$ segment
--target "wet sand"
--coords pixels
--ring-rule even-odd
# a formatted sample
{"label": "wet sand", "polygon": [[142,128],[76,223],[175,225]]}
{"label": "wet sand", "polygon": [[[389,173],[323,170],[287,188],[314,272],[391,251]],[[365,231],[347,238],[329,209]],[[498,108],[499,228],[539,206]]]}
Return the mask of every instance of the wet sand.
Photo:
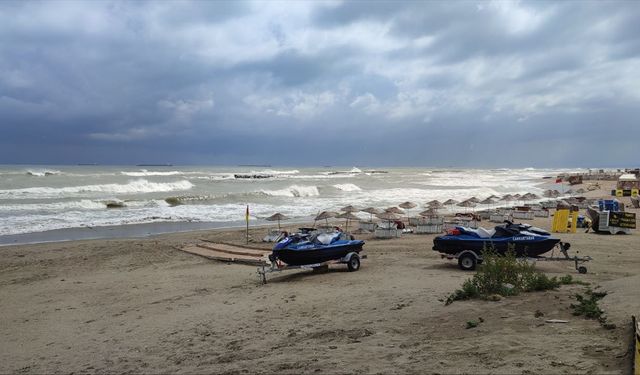
{"label": "wet sand", "polygon": [[[628,373],[630,369],[630,315],[640,313],[640,275],[639,234],[610,236],[590,233],[561,234],[562,239],[572,243],[572,250],[593,257],[584,276],[577,273],[570,262],[540,262],[537,267],[553,276],[570,274],[609,293],[600,304],[617,328],[608,331],[595,321],[573,316],[570,307],[576,293],[583,293],[586,287],[574,285],[547,292],[528,293],[496,301],[461,301],[445,307],[443,300],[473,274],[459,270],[455,261],[442,260],[431,248],[433,235],[405,235],[402,239],[376,240],[364,235],[367,258],[358,272],[348,272],[344,266],[334,266],[327,272],[290,271],[271,278],[266,286],[260,283],[255,267],[217,262],[180,252],[173,248],[201,238],[242,244],[245,232],[234,230],[210,230],[160,235],[141,239],[102,239],[2,247],[0,261],[0,373],[100,372],[119,373],[371,373],[487,373],[517,374]],[[533,221],[539,227],[550,228],[552,218]],[[466,329],[467,320],[484,320],[477,328]],[[262,238],[265,228],[251,230],[252,239]],[[566,319],[568,324],[547,324],[545,319]],[[588,194],[605,194],[606,189]],[[545,315],[536,318],[536,309]]]}

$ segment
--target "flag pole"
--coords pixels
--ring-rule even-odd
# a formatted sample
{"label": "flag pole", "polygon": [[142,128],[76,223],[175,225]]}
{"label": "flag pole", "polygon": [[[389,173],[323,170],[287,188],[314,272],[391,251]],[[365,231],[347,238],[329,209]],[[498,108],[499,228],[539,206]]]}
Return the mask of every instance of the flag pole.
{"label": "flag pole", "polygon": [[247,205],[246,208],[245,221],[246,219],[246,244],[250,243],[249,242],[249,205]]}

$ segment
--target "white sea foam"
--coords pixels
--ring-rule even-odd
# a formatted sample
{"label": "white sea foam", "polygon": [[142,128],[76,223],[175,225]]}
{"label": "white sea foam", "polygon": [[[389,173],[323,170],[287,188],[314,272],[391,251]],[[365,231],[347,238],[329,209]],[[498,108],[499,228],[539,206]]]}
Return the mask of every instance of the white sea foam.
{"label": "white sea foam", "polygon": [[169,176],[183,174],[183,172],[177,171],[150,171],[143,169],[142,170],[133,172],[127,172],[125,171],[119,172],[123,175],[134,177],[158,176]]}
{"label": "white sea foam", "polygon": [[262,190],[261,193],[272,196],[291,197],[311,197],[320,195],[318,188],[315,186],[305,186],[293,185],[286,188],[278,190]]}
{"label": "white sea foam", "polygon": [[26,173],[27,175],[37,177],[43,177],[52,175],[56,175],[61,173],[61,171],[55,170],[50,170],[47,169],[43,170],[27,170]]}
{"label": "white sea foam", "polygon": [[89,193],[128,194],[140,193],[163,192],[187,190],[192,188],[193,184],[186,180],[172,182],[160,183],[150,182],[143,179],[130,181],[126,184],[113,184],[89,185],[57,188],[49,187],[36,187],[20,189],[0,190],[0,199],[18,199],[41,198],[53,198],[65,196],[83,195]]}
{"label": "white sea foam", "polygon": [[355,191],[361,191],[362,189],[356,185],[354,184],[349,183],[345,184],[336,184],[332,186],[335,187],[337,189],[348,192]]}
{"label": "white sea foam", "polygon": [[48,203],[30,204],[10,204],[0,205],[0,213],[14,213],[36,211],[47,211],[58,212],[72,210],[92,210],[105,209],[106,206],[104,202],[88,200],[87,199],[76,201],[72,201]]}
{"label": "white sea foam", "polygon": [[257,171],[252,171],[248,173],[238,173],[241,174],[264,175],[272,175],[276,176],[283,175],[294,175],[299,173],[299,170],[279,170],[265,169],[267,170]]}

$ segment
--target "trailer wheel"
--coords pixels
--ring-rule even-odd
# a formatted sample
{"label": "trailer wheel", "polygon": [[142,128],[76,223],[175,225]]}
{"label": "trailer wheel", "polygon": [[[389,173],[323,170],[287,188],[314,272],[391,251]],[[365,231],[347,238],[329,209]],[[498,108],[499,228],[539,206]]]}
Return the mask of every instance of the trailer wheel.
{"label": "trailer wheel", "polygon": [[459,255],[458,262],[459,266],[461,269],[466,271],[475,270],[477,264],[477,260],[475,256],[471,253],[465,253],[460,256]]}
{"label": "trailer wheel", "polygon": [[360,259],[358,255],[353,255],[349,260],[347,263],[348,269],[351,272],[359,270],[360,266]]}
{"label": "trailer wheel", "polygon": [[580,274],[586,274],[587,272],[587,268],[584,266],[579,266],[581,267],[577,267],[579,268],[577,269]]}

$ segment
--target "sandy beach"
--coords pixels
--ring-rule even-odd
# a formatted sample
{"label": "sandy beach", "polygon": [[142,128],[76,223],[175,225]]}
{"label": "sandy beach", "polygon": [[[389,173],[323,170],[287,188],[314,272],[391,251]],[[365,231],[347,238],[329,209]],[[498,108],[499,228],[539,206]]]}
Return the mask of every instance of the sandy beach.
{"label": "sandy beach", "polygon": [[[390,373],[621,374],[630,372],[631,315],[640,313],[640,264],[638,232],[628,235],[602,235],[591,233],[559,234],[560,238],[571,243],[573,252],[594,257],[587,274],[578,274],[570,262],[540,262],[537,267],[552,276],[570,275],[609,293],[600,303],[615,329],[606,330],[596,321],[573,316],[570,307],[576,293],[584,293],[586,286],[573,285],[547,292],[528,293],[496,301],[459,301],[445,307],[444,299],[473,274],[461,271],[454,261],[443,260],[431,249],[433,236],[408,234],[397,240],[376,240],[364,234],[366,259],[358,272],[348,272],[344,266],[334,266],[326,273],[291,271],[271,278],[268,284],[261,285],[255,267],[217,262],[178,251],[176,247],[202,239],[243,244],[243,230],[212,230],[169,234],[140,239],[89,240],[1,247],[0,268],[0,373]],[[549,230],[552,218],[537,218],[533,224]],[[264,236],[265,228],[251,229],[251,238],[258,239]],[[467,320],[484,320],[476,329],[466,329]],[[565,319],[567,324],[545,324],[546,319]],[[607,196],[607,185],[602,190],[588,193],[592,196]],[[545,315],[536,318],[537,309]],[[271,247],[257,242],[253,246]]]}

